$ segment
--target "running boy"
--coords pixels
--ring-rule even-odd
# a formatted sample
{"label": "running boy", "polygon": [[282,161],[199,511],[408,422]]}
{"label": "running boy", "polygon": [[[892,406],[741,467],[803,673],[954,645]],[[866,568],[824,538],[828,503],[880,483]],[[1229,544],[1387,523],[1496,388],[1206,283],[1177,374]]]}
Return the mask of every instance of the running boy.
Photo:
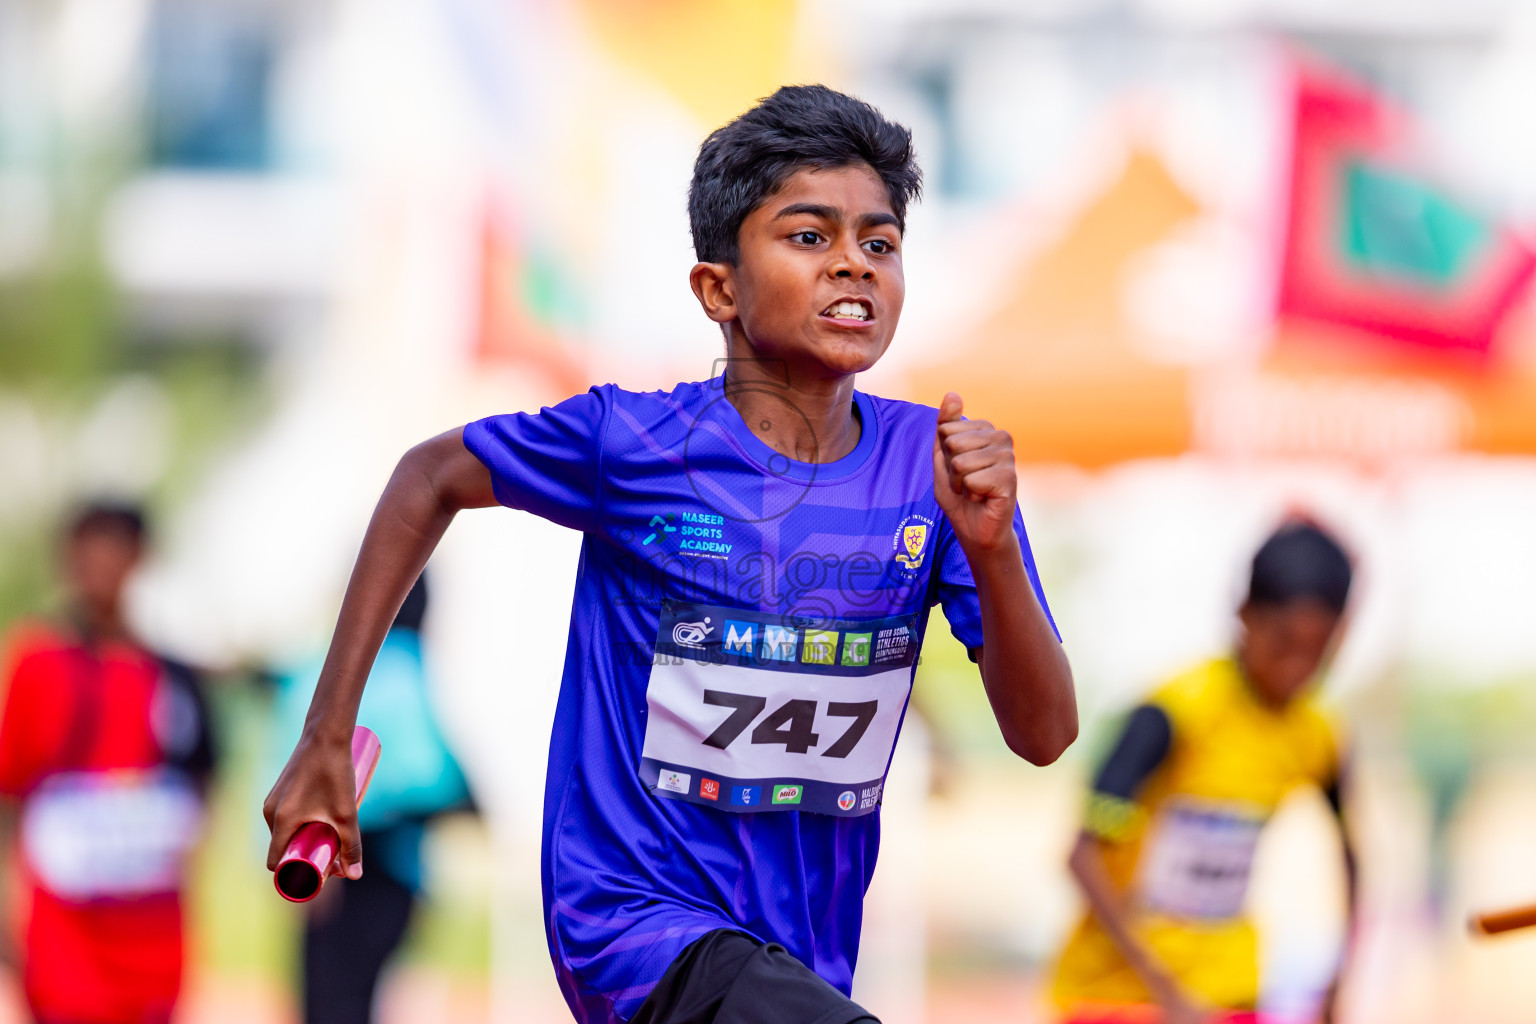
{"label": "running boy", "polygon": [[[1332,538],[1313,525],[1294,522],[1272,535],[1254,557],[1249,594],[1239,613],[1243,631],[1235,655],[1198,666],[1171,681],[1133,711],[1117,744],[1095,780],[1084,827],[1069,861],[1090,908],[1059,959],[1053,994],[1073,1024],[1136,1024],[1161,1019],[1172,1024],[1253,1021],[1259,993],[1256,936],[1242,909],[1259,832],[1287,793],[1302,783],[1320,786],[1336,814],[1342,814],[1339,738],[1308,687],[1338,637],[1353,573],[1346,555]],[[1354,903],[1354,857],[1340,819],[1352,925]],[[1323,1007],[1323,1019],[1332,1019],[1333,988]]]}
{"label": "running boy", "polygon": [[725,334],[726,372],[712,380],[641,395],[604,385],[536,414],[498,415],[429,440],[401,459],[367,530],[302,738],[264,806],[274,833],[268,867],[300,823],[327,820],[344,836],[336,870],[354,878],[361,872],[348,749],[361,688],[394,611],[457,510],[503,503],[585,532],[548,770],[542,864],[548,943],[566,1001],[580,1022],[843,1024],[874,1019],[849,1000],[865,890],[875,864],[880,796],[931,605],[941,602],[953,630],[971,651],[1009,747],[1037,765],[1055,760],[1077,734],[1071,675],[1042,595],[1018,510],[1011,438],[982,421],[964,421],[956,394],[936,410],[855,392],[853,379],[887,350],[903,305],[903,218],[921,183],[908,132],[862,102],[820,86],[784,88],[706,139],[695,166],[688,207],[698,259],[689,280],[703,311]]}

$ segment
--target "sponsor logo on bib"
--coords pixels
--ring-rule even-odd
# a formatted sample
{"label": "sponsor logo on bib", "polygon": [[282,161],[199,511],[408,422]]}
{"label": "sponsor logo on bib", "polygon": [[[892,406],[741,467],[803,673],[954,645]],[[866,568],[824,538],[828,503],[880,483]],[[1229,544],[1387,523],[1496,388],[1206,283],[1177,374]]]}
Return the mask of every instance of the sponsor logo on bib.
{"label": "sponsor logo on bib", "polygon": [[795,660],[795,653],[799,630],[783,626],[765,625],[763,629],[763,657],[766,659],[791,662]]}
{"label": "sponsor logo on bib", "polygon": [[805,630],[801,661],[808,664],[827,665],[835,664],[835,658],[838,642],[838,634],[835,630]]}
{"label": "sponsor logo on bib", "polygon": [[719,781],[707,778],[701,780],[700,792],[700,796],[705,799],[713,801],[718,801],[720,793],[720,786]]}
{"label": "sponsor logo on bib", "polygon": [[873,634],[869,632],[854,633],[854,632],[843,633],[843,651],[841,663],[845,666],[852,667],[864,667],[870,664]]}
{"label": "sponsor logo on bib", "polygon": [[760,788],[753,786],[736,786],[732,788],[731,803],[738,806],[753,806],[760,803]]}
{"label": "sponsor logo on bib", "polygon": [[704,642],[710,632],[714,632],[714,627],[710,626],[710,617],[705,617],[702,621],[694,622],[679,622],[674,625],[672,634],[673,642],[678,645],[683,647],[700,650],[704,648]]}
{"label": "sponsor logo on bib", "polygon": [[800,804],[803,793],[802,787],[795,785],[783,785],[775,788],[773,794],[772,801],[775,805],[790,804]]}
{"label": "sponsor logo on bib", "polygon": [[838,798],[837,804],[841,810],[848,811],[853,810],[857,802],[857,796],[852,790],[844,791]]}
{"label": "sponsor logo on bib", "polygon": [[729,654],[739,654],[745,656],[754,656],[756,652],[755,638],[758,634],[758,623],[726,620],[724,626],[725,632],[723,640],[724,651]]}
{"label": "sponsor logo on bib", "polygon": [[669,770],[662,770],[659,775],[658,782],[658,788],[671,792],[682,793],[689,793],[690,774]]}

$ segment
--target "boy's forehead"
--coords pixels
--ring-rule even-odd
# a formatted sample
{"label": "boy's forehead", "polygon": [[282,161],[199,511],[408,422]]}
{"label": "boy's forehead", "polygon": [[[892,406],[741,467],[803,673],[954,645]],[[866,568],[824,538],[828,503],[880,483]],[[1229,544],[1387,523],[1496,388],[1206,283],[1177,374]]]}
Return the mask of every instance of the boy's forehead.
{"label": "boy's forehead", "polygon": [[1334,629],[1342,620],[1342,615],[1319,600],[1310,598],[1300,598],[1282,604],[1261,607],[1260,621],[1281,631],[1312,630],[1324,631]]}
{"label": "boy's forehead", "polygon": [[89,547],[97,549],[108,546],[136,552],[143,547],[142,539],[126,527],[112,524],[97,524],[76,529],[65,535],[64,542],[66,549],[73,550]]}
{"label": "boy's forehead", "polygon": [[868,164],[858,163],[834,168],[803,167],[792,172],[779,189],[765,201],[762,208],[771,216],[786,205],[808,204],[832,207],[847,214],[882,213],[894,214],[889,194],[882,179]]}

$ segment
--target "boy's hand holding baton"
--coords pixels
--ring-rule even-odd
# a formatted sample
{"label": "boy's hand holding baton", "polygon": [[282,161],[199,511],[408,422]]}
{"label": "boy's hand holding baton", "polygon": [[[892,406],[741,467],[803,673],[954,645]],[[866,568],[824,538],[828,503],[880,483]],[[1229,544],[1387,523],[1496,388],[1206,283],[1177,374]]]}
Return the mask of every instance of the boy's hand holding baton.
{"label": "boy's hand holding baton", "polygon": [[[295,830],[275,865],[268,863],[274,874],[274,884],[281,895],[292,902],[306,902],[315,897],[329,874],[343,875],[356,880],[361,874],[361,864],[354,845],[348,867],[344,867],[340,857],[343,848],[338,827],[323,817],[304,822]],[[356,830],[356,808],[360,805],[380,756],[380,744],[375,734],[359,725],[354,731],[349,753],[350,771],[355,790],[349,815],[336,815]],[[273,839],[290,832],[273,825]],[[318,776],[331,782],[330,775]],[[269,810],[269,825],[273,819]]]}

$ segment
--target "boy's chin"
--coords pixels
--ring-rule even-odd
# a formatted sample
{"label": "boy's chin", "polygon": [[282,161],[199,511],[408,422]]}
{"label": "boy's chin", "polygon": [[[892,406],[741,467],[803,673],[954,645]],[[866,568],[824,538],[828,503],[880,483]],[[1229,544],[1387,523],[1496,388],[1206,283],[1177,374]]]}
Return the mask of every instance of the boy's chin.
{"label": "boy's chin", "polygon": [[861,340],[856,341],[849,339],[816,345],[807,353],[808,357],[831,372],[849,374],[862,372],[874,366],[884,352],[887,345],[876,339]]}
{"label": "boy's chin", "polygon": [[812,373],[855,374],[867,370],[877,362],[889,344],[886,339],[874,337],[820,337],[795,339],[786,343],[778,343],[759,337],[750,347],[751,357],[758,359],[781,359]]}

